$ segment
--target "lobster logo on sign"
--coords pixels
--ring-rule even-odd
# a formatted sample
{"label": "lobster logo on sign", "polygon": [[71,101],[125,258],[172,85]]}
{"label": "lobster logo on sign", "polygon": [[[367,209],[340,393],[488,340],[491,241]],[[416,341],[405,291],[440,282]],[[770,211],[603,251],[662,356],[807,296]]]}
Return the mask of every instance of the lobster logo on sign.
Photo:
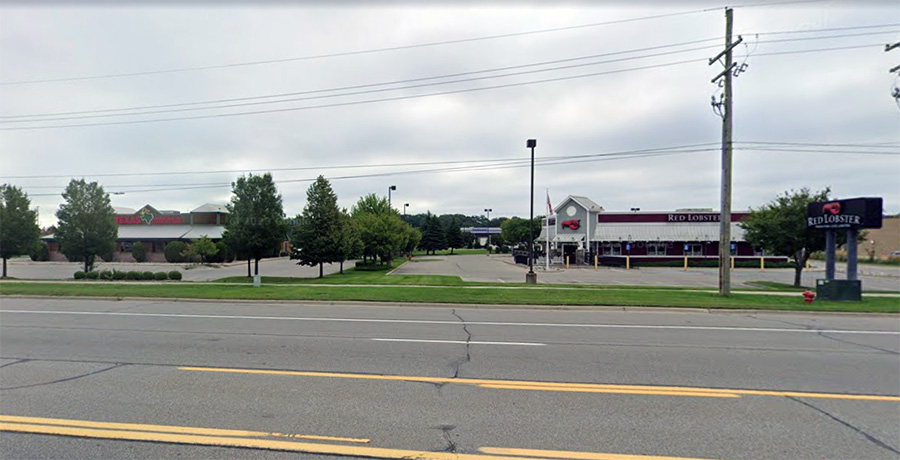
{"label": "lobster logo on sign", "polygon": [[831,202],[823,205],[823,213],[829,213],[833,215],[838,215],[841,211],[841,206],[840,202]]}
{"label": "lobster logo on sign", "polygon": [[566,220],[561,223],[561,226],[569,228],[573,230],[577,230],[580,226],[580,221],[578,220]]}

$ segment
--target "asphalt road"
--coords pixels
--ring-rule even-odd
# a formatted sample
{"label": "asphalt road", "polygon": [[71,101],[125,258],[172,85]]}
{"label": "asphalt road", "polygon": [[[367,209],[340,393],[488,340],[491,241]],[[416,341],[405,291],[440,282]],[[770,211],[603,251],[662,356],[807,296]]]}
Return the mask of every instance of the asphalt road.
{"label": "asphalt road", "polygon": [[18,299],[2,298],[0,316],[0,458],[317,458],[326,453],[384,458],[421,457],[447,459],[531,457],[636,460],[640,455],[717,459],[896,459],[900,453],[900,326],[897,316],[719,312],[507,309],[417,306]]}

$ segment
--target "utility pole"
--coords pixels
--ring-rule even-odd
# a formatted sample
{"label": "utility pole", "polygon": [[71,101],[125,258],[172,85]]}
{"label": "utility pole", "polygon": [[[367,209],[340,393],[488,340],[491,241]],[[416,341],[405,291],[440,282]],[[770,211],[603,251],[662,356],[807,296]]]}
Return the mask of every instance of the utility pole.
{"label": "utility pole", "polygon": [[[894,84],[891,95],[895,100],[900,107],[900,87],[897,83],[900,78],[900,65],[898,65],[890,69],[889,68],[889,73],[898,73],[897,79]],[[885,52],[892,51],[890,50],[900,48],[900,42],[892,44],[885,44]]]}
{"label": "utility pole", "polygon": [[731,259],[731,227],[732,163],[732,74],[741,71],[733,61],[732,54],[733,48],[742,42],[741,36],[736,42],[732,43],[733,11],[730,7],[725,9],[726,24],[725,49],[709,61],[710,66],[724,56],[724,70],[711,81],[715,83],[722,79],[719,84],[724,90],[721,100],[717,103],[713,97],[713,107],[720,107],[723,121],[722,132],[722,158],[719,257],[719,295],[728,297],[731,293],[730,265]]}

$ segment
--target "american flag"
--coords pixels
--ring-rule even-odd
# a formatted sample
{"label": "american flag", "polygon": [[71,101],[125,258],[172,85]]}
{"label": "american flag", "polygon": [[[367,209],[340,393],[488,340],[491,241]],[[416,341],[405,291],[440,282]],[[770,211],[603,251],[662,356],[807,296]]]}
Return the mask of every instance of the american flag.
{"label": "american flag", "polygon": [[547,190],[547,203],[549,214],[549,216],[553,216],[553,210],[551,202],[549,195],[549,190]]}

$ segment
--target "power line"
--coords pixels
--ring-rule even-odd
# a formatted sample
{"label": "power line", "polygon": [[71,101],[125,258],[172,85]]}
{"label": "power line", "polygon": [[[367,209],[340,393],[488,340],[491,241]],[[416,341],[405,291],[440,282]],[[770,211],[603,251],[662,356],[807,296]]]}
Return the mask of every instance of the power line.
{"label": "power line", "polygon": [[0,85],[16,85],[115,78],[206,70],[260,65],[330,58],[336,57],[367,54],[446,45],[515,37],[610,25],[669,17],[693,14],[715,10],[715,8],[704,9],[639,17],[585,24],[494,35],[424,43],[323,54],[277,59],[250,61],[216,65],[188,67],[125,73],[85,76],[22,80],[9,82],[0,82]]}
{"label": "power line", "polygon": [[809,29],[795,30],[779,31],[744,33],[741,35],[758,35],[762,36],[767,35],[793,34],[804,33],[814,33],[823,32],[868,29],[871,29],[900,26],[900,23],[890,23],[886,24],[862,25],[845,27],[831,28]]}
{"label": "power line", "polygon": [[[36,179],[82,177],[111,177],[144,176],[198,175],[228,173],[244,173],[261,171],[272,172],[331,169],[353,169],[360,168],[417,166],[478,163],[490,163],[514,161],[528,161],[518,157],[512,158],[502,158],[486,160],[479,159],[473,160],[457,160],[430,162],[420,162],[388,163],[376,165],[319,165],[311,167],[269,168],[240,169],[207,171],[183,171],[124,173],[72,174],[58,175],[34,175],[0,176],[0,179]],[[651,148],[581,155],[554,157],[547,157],[543,159],[562,159],[604,156],[623,155],[680,149],[687,149],[714,145],[714,143],[699,143],[664,147]]]}
{"label": "power line", "polygon": [[348,106],[410,99],[434,96],[464,93],[497,89],[568,80],[640,70],[673,66],[706,61],[702,59],[693,59],[639,67],[561,77],[525,82],[513,83],[475,88],[471,88],[414,95],[397,96],[386,98],[298,107],[218,114],[183,117],[157,118],[158,119],[119,121],[45,126],[40,126],[5,128],[0,128],[0,131],[45,129],[115,125],[147,123],[228,117],[263,114]]}
{"label": "power line", "polygon": [[888,145],[891,144],[898,144],[898,142],[870,143],[811,143],[789,142],[749,141],[735,141],[735,143],[746,144],[780,145],[819,147],[853,147],[876,148],[898,148],[894,145]]}
{"label": "power line", "polygon": [[656,46],[581,56],[570,58],[493,68],[471,71],[376,83],[311,90],[264,95],[179,103],[118,108],[36,114],[12,115],[0,116],[0,119],[10,119],[64,115],[70,115],[120,111],[128,111],[196,105],[202,105],[270,98],[283,97],[366,88],[399,84],[493,72],[566,62],[640,52],[696,44],[718,40],[718,38],[704,39]]}
{"label": "power line", "polygon": [[716,45],[672,51],[593,62],[576,64],[502,74],[468,78],[439,82],[425,83],[389,88],[372,89],[343,93],[282,99],[273,101],[264,101],[244,102],[206,107],[191,107],[172,109],[167,109],[118,114],[86,115],[20,120],[0,121],[0,123],[27,123],[115,117],[146,115],[204,110],[209,110],[284,103],[360,95],[419,88],[470,82],[498,78],[502,78],[563,70],[650,58],[716,48]]}
{"label": "power line", "polygon": [[[547,166],[598,161],[605,161],[661,156],[709,151],[716,149],[694,149],[690,150],[648,151],[629,154],[616,153],[608,154],[595,154],[590,160],[584,156],[545,158],[540,164]],[[470,167],[456,167],[394,172],[377,173],[371,174],[330,177],[329,180],[339,180],[395,176],[399,175],[432,173],[463,172],[526,167],[530,167],[530,160],[517,159],[509,164],[493,165],[486,165]],[[230,187],[230,182],[215,185],[193,186],[148,189],[142,190],[131,190],[111,193],[137,193],[171,191],[193,190],[209,188],[217,188]],[[316,178],[307,178],[303,179],[296,179],[275,181],[276,184],[311,182]],[[43,194],[33,194],[29,196],[56,196],[58,193],[45,193]]]}
{"label": "power line", "polygon": [[789,38],[769,40],[762,40],[757,43],[771,43],[786,42],[803,41],[814,40],[833,39],[866,36],[896,34],[900,31],[884,31],[880,32],[869,32],[854,34],[848,34],[830,35],[810,37]]}
{"label": "power line", "polygon": [[[674,66],[698,62],[706,62],[705,58],[698,60],[685,60],[653,65],[553,78],[547,79],[505,84],[475,88],[469,88],[422,94],[398,96],[393,97],[308,106],[240,112],[182,117],[174,117],[143,120],[135,120],[72,124],[1,128],[0,131],[50,129],[63,128],[137,124],[228,117],[264,114],[349,106],[410,99],[435,96],[473,92],[561,81],[642,70]],[[876,46],[880,47],[884,44],[867,44],[851,46],[763,53],[754,54],[754,56],[764,56],[811,53],[864,48]]]}

